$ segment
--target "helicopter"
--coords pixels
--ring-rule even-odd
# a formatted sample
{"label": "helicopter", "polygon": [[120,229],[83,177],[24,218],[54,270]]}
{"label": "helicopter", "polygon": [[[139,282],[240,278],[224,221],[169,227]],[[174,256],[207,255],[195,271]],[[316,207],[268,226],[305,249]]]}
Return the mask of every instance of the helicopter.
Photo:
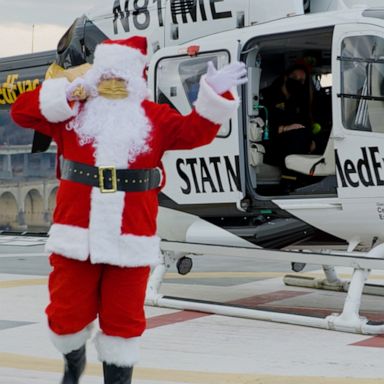
{"label": "helicopter", "polygon": [[[59,41],[55,61],[64,68],[92,62],[95,45],[104,39],[116,39],[137,35],[146,36],[149,42],[148,85],[154,101],[168,104],[184,114],[190,113],[197,95],[199,80],[211,61],[219,68],[235,60],[245,62],[248,73],[248,83],[239,88],[242,102],[237,114],[224,124],[212,144],[190,151],[170,151],[162,158],[168,181],[159,196],[158,232],[164,261],[152,271],[147,292],[147,304],[313,326],[342,331],[376,334],[384,333],[384,324],[371,322],[359,316],[360,300],[371,269],[384,269],[384,25],[384,8],[380,0],[314,0],[310,1],[288,0],[282,2],[275,0],[164,0],[144,1],[114,0],[109,2],[96,1],[94,9],[77,19]],[[280,261],[291,261],[293,271],[300,272],[307,263],[321,265],[325,274],[325,285],[343,285],[333,266],[348,266],[354,269],[342,313],[321,319],[240,308],[163,296],[159,291],[164,274],[174,264],[182,275],[191,271],[193,257],[204,254],[241,256]],[[276,164],[270,137],[271,110],[264,104],[264,92],[282,72],[297,62],[305,62],[310,69],[315,125],[320,144],[316,152],[308,154],[294,153],[285,156],[283,165]],[[35,134],[33,152],[43,152],[51,147],[47,138]]]}

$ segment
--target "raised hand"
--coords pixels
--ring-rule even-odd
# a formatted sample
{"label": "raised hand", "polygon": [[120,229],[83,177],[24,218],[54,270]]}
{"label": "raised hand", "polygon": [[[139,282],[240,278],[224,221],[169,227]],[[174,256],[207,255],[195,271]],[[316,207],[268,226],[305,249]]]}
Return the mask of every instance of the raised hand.
{"label": "raised hand", "polygon": [[87,98],[90,94],[89,86],[88,86],[83,78],[79,77],[73,81],[69,84],[66,90],[66,96],[68,100],[73,101],[81,101],[87,99]]}
{"label": "raised hand", "polygon": [[227,65],[217,71],[212,61],[208,62],[208,68],[205,79],[209,86],[218,94],[222,94],[234,87],[245,83],[248,81],[247,76],[247,71],[244,63],[237,61]]}

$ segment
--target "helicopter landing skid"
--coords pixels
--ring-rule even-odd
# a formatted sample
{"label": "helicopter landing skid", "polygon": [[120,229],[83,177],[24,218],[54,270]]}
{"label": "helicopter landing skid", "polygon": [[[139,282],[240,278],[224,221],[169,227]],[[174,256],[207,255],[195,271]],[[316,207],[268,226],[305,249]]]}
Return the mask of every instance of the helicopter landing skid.
{"label": "helicopter landing skid", "polygon": [[[368,252],[333,252],[329,250],[325,252],[301,252],[268,250],[260,248],[254,248],[223,246],[177,242],[162,241],[162,262],[154,268],[149,281],[146,296],[146,305],[183,310],[188,310],[221,315],[299,325],[346,332],[375,335],[384,333],[384,323],[371,321],[359,315],[362,294],[371,269],[384,269],[384,244],[379,245]],[[342,314],[335,313],[323,318],[246,308],[239,306],[201,300],[196,300],[162,295],[159,291],[165,274],[178,260],[186,255],[233,255],[235,250],[237,256],[255,256],[256,251],[258,259],[264,258],[268,260],[281,261],[286,261],[324,265],[335,265],[352,267],[354,271],[348,287],[348,293],[345,300]]]}

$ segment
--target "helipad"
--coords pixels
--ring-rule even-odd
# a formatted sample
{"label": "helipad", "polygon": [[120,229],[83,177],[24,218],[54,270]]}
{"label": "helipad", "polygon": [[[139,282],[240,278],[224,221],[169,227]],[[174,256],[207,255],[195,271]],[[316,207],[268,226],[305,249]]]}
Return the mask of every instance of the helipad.
{"label": "helipad", "polygon": [[[147,307],[146,311],[148,320],[147,329],[142,339],[141,360],[135,369],[133,383],[140,384],[246,384],[347,384],[384,383],[384,367],[383,360],[384,336],[360,335],[278,323],[228,317],[196,312]],[[0,384],[51,384],[60,382],[63,362],[60,355],[51,344],[48,338],[44,311],[48,298],[47,289],[48,261],[41,244],[29,246],[11,245],[0,245]],[[262,262],[243,258],[234,260],[226,257],[201,257],[194,260],[195,267],[189,275],[181,276],[174,272],[169,272],[161,291],[169,295],[208,300],[273,311],[278,311],[323,317],[330,313],[341,311],[345,294],[340,292],[318,291],[306,288],[288,287],[283,284],[282,278],[289,270],[290,264]],[[101,365],[97,360],[93,343],[88,343],[88,366],[81,383],[85,384],[102,383]],[[383,298],[365,295],[362,304],[363,314],[375,321],[384,320]],[[384,272],[372,271],[371,277],[377,284],[384,281]],[[320,271],[309,267],[304,272],[310,275],[320,275]],[[347,279],[351,271],[339,268],[340,275]]]}

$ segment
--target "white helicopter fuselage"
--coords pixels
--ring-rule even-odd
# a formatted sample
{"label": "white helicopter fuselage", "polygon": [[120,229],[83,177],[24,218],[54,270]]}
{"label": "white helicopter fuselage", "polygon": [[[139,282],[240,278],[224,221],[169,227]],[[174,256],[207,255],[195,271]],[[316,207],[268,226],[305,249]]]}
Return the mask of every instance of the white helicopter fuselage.
{"label": "white helicopter fuselage", "polygon": [[[193,106],[186,85],[194,70],[198,76],[207,60],[214,60],[219,67],[233,60],[245,60],[249,69],[249,83],[241,90],[242,104],[237,114],[224,126],[212,144],[192,151],[175,151],[167,154],[164,159],[168,182],[162,193],[173,203],[160,210],[159,225],[161,235],[168,239],[202,241],[204,230],[191,231],[192,223],[196,228],[196,220],[205,228],[198,212],[215,210],[213,223],[217,232],[211,239],[222,236],[219,217],[230,215],[226,210],[237,212],[233,215],[249,222],[249,217],[265,213],[266,217],[275,211],[282,211],[312,226],[355,245],[370,247],[373,243],[384,241],[384,93],[382,84],[384,76],[384,8],[379,1],[364,2],[354,1],[312,1],[306,14],[302,1],[180,1],[132,2],[115,0],[104,13],[99,6],[87,16],[108,38],[122,38],[132,34],[146,35],[149,39],[150,59],[148,74],[149,84],[155,100],[164,98],[182,113],[188,113]],[[304,54],[313,54],[319,62],[314,64],[314,75],[329,79],[331,119],[327,141],[323,152],[315,155],[293,154],[286,165],[295,173],[306,177],[305,186],[316,185],[319,181],[336,176],[332,192],[315,187],[313,192],[265,193],[259,187],[259,168],[263,166],[264,144],[262,139],[251,140],[255,126],[255,118],[260,117],[260,103],[253,109],[254,99],[258,99],[261,89],[268,81],[263,75],[270,71],[268,64],[279,57],[287,61],[280,66],[282,70]],[[320,160],[313,177],[305,165],[311,167]],[[291,48],[286,45],[280,57],[276,51],[286,43],[293,44]],[[176,213],[181,225],[175,230],[173,217]],[[271,172],[282,176],[281,170],[269,166]],[[367,42],[366,49],[350,49],[354,44],[357,48]],[[244,241],[230,235],[228,242]],[[308,47],[300,35],[308,36]],[[359,90],[368,82],[368,90]],[[182,211],[191,214],[180,217]],[[260,158],[251,161],[253,155]],[[362,78],[350,80],[358,75]],[[271,185],[277,183],[276,176]]]}
{"label": "white helicopter fuselage", "polygon": [[[199,243],[253,246],[277,249],[295,248],[298,243],[335,242],[352,249],[358,246],[365,250],[384,241],[384,85],[384,8],[381,0],[284,0],[152,0],[139,1],[135,0],[97,0],[93,10],[75,21],[59,43],[57,52],[58,62],[65,67],[91,61],[95,45],[106,38],[117,39],[139,34],[147,36],[149,45],[148,84],[154,101],[169,104],[184,114],[190,113],[198,91],[200,76],[205,73],[208,60],[220,67],[235,60],[245,61],[248,71],[249,82],[238,89],[242,101],[238,113],[222,126],[215,140],[209,145],[190,151],[173,151],[165,154],[163,161],[167,175],[167,184],[160,195],[159,234],[163,239]],[[313,122],[320,132],[313,136],[317,146],[316,152],[308,154],[303,151],[287,155],[282,166],[274,161],[278,154],[272,145],[273,113],[265,103],[264,93],[289,66],[304,61],[311,73],[311,101]],[[37,87],[51,53],[47,57],[13,58],[4,61],[0,74],[7,85],[0,89],[0,107],[6,110],[15,98],[22,80],[33,78]],[[24,221],[33,226],[39,212],[28,215],[22,193],[7,183],[2,190],[4,206],[13,207],[10,213],[0,217],[0,226],[25,226]],[[47,224],[51,197],[47,197],[41,186],[45,212],[38,225]],[[2,155],[20,164],[14,148],[3,148]],[[11,177],[14,167],[10,162],[3,174]],[[10,142],[16,144],[12,129],[8,127]],[[53,169],[51,195],[55,189]],[[17,204],[11,203],[11,195],[15,197]]]}

